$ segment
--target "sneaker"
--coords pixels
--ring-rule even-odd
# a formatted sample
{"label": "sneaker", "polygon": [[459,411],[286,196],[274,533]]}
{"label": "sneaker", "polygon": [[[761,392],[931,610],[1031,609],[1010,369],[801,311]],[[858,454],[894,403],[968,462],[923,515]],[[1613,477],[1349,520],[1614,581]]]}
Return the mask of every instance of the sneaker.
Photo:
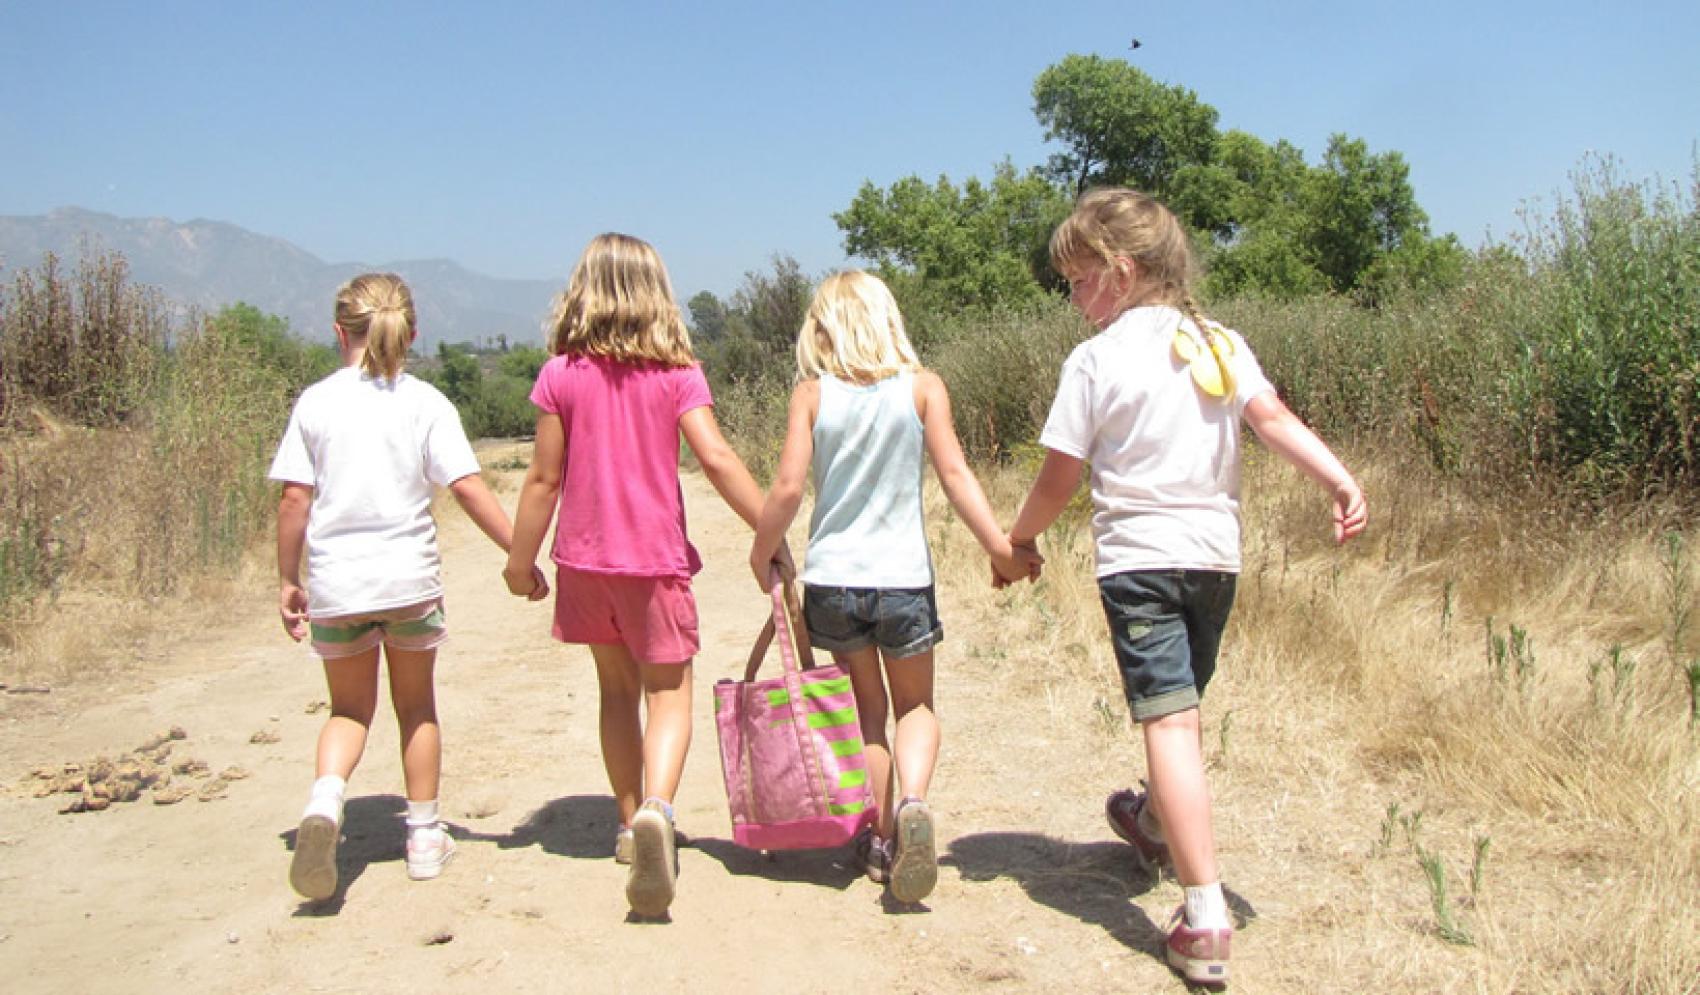
{"label": "sneaker", "polygon": [[631,865],[633,857],[633,830],[629,827],[623,827],[618,830],[615,838],[613,854],[615,862],[622,865]]}
{"label": "sneaker", "polygon": [[336,820],[324,814],[311,814],[304,817],[298,827],[290,872],[290,885],[301,895],[309,900],[322,901],[333,896],[337,887],[336,853],[339,840],[340,828]]}
{"label": "sneaker", "polygon": [[896,818],[895,852],[892,856],[889,873],[889,887],[894,898],[905,903],[919,902],[930,894],[937,882],[937,865],[934,823],[926,802],[912,797],[903,800],[898,806]]}
{"label": "sneaker", "polygon": [[408,875],[412,880],[426,880],[436,878],[455,853],[455,840],[439,825],[434,827],[418,830],[410,828],[406,848],[406,860]]}
{"label": "sneaker", "polygon": [[1139,816],[1148,802],[1148,793],[1129,788],[1113,792],[1106,801],[1106,816],[1111,828],[1120,838],[1133,846],[1143,867],[1152,870],[1172,865],[1169,848],[1164,841],[1151,838],[1140,825]]}
{"label": "sneaker", "polygon": [[859,869],[874,883],[883,884],[888,880],[891,861],[888,842],[877,836],[872,826],[866,826],[857,836],[854,841],[854,858]]}
{"label": "sneaker", "polygon": [[627,898],[632,911],[640,916],[653,918],[665,915],[675,895],[677,870],[677,856],[673,825],[665,803],[657,799],[649,799],[641,806],[632,823],[633,851],[626,889]]}
{"label": "sneaker", "polygon": [[1167,937],[1165,951],[1168,964],[1192,984],[1218,987],[1226,984],[1228,977],[1228,960],[1232,929],[1228,927],[1196,929],[1186,924],[1183,906],[1176,911],[1173,926]]}

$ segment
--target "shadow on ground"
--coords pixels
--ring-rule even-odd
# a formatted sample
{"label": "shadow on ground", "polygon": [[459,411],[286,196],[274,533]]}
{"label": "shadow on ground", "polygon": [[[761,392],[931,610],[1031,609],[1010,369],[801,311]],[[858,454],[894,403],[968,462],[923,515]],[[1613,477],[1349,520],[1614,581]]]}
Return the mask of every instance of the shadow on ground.
{"label": "shadow on ground", "polygon": [[1007,878],[1015,881],[1032,900],[1100,928],[1126,946],[1162,960],[1165,933],[1130,899],[1148,892],[1158,883],[1155,875],[1140,869],[1126,844],[1105,842],[1071,843],[1038,834],[1023,832],[993,832],[967,835],[953,840],[940,865],[955,867],[966,882],[984,882]]}
{"label": "shadow on ground", "polygon": [[[1158,882],[1157,874],[1141,869],[1128,846],[1118,842],[1069,843],[1038,834],[1019,832],[995,832],[968,835],[954,840],[940,863],[957,869],[966,882],[983,882],[1006,878],[1014,880],[1032,900],[1100,928],[1127,947],[1165,963],[1166,924],[1155,923],[1132,899],[1150,892]],[[1224,893],[1237,930],[1242,929],[1259,914],[1249,901],[1225,886]]]}
{"label": "shadow on ground", "polygon": [[617,805],[611,795],[574,795],[552,800],[532,812],[510,832],[501,834],[471,832],[455,833],[458,838],[470,841],[494,843],[503,850],[537,846],[549,854],[584,859],[612,858],[619,821]]}
{"label": "shadow on ground", "polygon": [[744,848],[729,840],[718,838],[698,837],[688,844],[721,863],[731,875],[754,876],[775,882],[806,883],[843,892],[862,876],[848,846],[830,849],[783,851],[757,851]]}

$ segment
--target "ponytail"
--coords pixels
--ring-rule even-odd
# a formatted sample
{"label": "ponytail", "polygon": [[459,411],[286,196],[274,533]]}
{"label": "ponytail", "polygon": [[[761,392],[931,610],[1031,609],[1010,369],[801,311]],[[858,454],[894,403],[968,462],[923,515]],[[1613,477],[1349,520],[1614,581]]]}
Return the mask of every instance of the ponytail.
{"label": "ponytail", "polygon": [[406,314],[398,307],[384,307],[374,311],[369,322],[366,347],[362,360],[362,368],[374,378],[392,380],[399,376],[405,363],[413,339],[412,326]]}
{"label": "ponytail", "polygon": [[350,339],[364,341],[362,368],[374,378],[393,380],[401,373],[416,332],[416,315],[410,290],[398,275],[388,273],[368,273],[354,278],[340,288],[336,296],[334,312],[336,323]]}

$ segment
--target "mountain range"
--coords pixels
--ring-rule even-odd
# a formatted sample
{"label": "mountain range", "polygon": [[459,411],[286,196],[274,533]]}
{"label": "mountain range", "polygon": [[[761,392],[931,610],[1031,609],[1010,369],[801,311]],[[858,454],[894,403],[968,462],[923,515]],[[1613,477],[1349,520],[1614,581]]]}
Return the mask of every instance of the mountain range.
{"label": "mountain range", "polygon": [[209,313],[240,301],[287,320],[297,336],[312,341],[330,342],[332,301],[337,288],[350,277],[366,271],[394,271],[408,281],[415,295],[422,351],[434,350],[436,343],[495,339],[500,335],[513,344],[541,344],[541,325],[560,284],[546,281],[505,279],[479,274],[445,258],[376,263],[329,263],[288,242],[223,222],[200,219],[178,222],[162,218],[124,218],[68,206],[40,216],[0,216],[0,280],[14,272],[39,266],[45,253],[54,253],[66,267],[73,267],[86,252],[117,252],[126,259],[133,282],[155,287],[176,304]]}

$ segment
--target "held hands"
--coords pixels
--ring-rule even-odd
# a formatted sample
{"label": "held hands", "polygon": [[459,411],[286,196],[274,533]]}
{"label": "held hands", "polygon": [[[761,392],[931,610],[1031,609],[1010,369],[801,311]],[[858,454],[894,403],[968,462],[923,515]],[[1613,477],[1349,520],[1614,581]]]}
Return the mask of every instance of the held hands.
{"label": "held hands", "polygon": [[1349,477],[1332,492],[1332,520],[1334,537],[1337,543],[1343,543],[1363,532],[1367,524],[1367,504],[1363,494],[1356,481]]}
{"label": "held hands", "polygon": [[509,563],[501,573],[510,593],[516,596],[524,597],[533,602],[542,600],[548,596],[550,588],[543,571],[534,564],[516,564]]}
{"label": "held hands", "polygon": [[995,589],[1001,589],[1022,580],[1036,581],[1041,573],[1045,558],[1037,551],[1036,540],[1024,540],[1020,542],[1010,539],[1008,543],[1010,551],[1008,555],[993,554],[991,558],[992,574],[992,584]]}
{"label": "held hands", "polygon": [[281,621],[285,631],[293,641],[299,642],[308,635],[307,602],[307,593],[299,584],[289,581],[282,581],[280,587],[279,605]]}
{"label": "held hands", "polygon": [[752,549],[749,564],[758,586],[764,593],[771,590],[771,571],[777,568],[783,582],[789,584],[796,580],[796,568],[787,542],[782,540],[771,556],[764,557],[758,549]]}

